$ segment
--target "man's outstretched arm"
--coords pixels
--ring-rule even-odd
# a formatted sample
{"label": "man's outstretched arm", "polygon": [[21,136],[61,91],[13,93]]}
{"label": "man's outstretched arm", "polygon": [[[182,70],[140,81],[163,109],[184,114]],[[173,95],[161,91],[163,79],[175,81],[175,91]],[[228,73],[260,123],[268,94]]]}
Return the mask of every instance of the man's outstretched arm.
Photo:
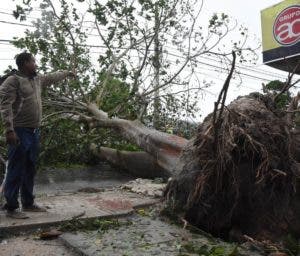
{"label": "man's outstretched arm", "polygon": [[68,77],[70,77],[74,78],[75,76],[73,72],[69,71],[57,71],[52,73],[41,75],[40,74],[41,84],[43,86],[48,86],[59,82],[63,80]]}

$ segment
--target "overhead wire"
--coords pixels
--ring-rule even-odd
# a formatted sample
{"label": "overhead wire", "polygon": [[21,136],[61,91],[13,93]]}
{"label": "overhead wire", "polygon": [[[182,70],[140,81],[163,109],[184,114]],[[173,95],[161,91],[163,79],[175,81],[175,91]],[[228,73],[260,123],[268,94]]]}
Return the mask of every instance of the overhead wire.
{"label": "overhead wire", "polygon": [[[262,70],[254,69],[256,68],[244,67],[238,66],[238,68],[252,72],[259,73],[261,75],[273,77],[276,76],[276,78],[281,79],[285,79],[284,77],[277,74]],[[256,75],[247,74],[243,72],[239,72],[239,74],[249,77],[261,80],[269,81],[273,80],[271,79],[263,78]],[[28,27],[35,27],[35,26],[27,24],[20,23],[0,20],[0,23],[2,23],[14,25],[18,25]],[[203,56],[199,56],[199,58],[212,61],[221,64],[220,60],[214,59],[210,56],[211,57]],[[103,45],[97,45],[87,44],[82,46],[93,48],[104,48],[106,49],[107,47]],[[179,58],[185,59],[185,57],[174,53],[175,52],[168,52],[169,55]],[[211,67],[219,68],[218,66],[207,63],[197,60],[197,63],[204,65],[213,66]],[[4,39],[0,39],[0,44],[7,43],[7,45],[13,40]],[[13,15],[12,13],[0,12],[1,13],[14,16]],[[121,46],[119,49],[127,49],[126,47],[122,48]],[[155,50],[149,49],[150,51],[154,51]],[[168,48],[173,48],[169,46],[168,46]],[[87,28],[91,28],[93,27],[89,27]],[[174,46],[173,49],[175,49]]]}
{"label": "overhead wire", "polygon": [[[254,78],[263,81],[271,81],[273,80],[269,79],[253,75],[249,74],[239,71],[237,71],[237,74],[252,78]],[[197,63],[200,64],[212,67],[223,70],[227,71],[227,69],[221,66],[219,66],[209,63],[197,60]],[[102,48],[106,48],[105,46],[93,45],[81,45],[84,46],[89,47],[94,48],[92,47]],[[167,53],[170,55],[174,57],[185,59],[184,57],[173,53]],[[0,39],[0,43],[3,42],[10,42],[14,40],[4,39]],[[124,49],[126,49],[125,47]]]}

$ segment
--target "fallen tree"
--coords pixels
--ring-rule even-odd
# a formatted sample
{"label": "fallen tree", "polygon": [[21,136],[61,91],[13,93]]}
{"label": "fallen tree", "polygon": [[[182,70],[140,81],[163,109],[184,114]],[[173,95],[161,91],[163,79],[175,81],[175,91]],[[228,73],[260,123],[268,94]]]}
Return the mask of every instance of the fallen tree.
{"label": "fallen tree", "polygon": [[80,103],[86,110],[88,114],[80,114],[76,120],[87,122],[91,129],[102,127],[113,129],[129,141],[139,146],[145,152],[121,152],[106,148],[94,152],[114,164],[118,164],[128,169],[136,165],[135,171],[141,170],[144,164],[145,169],[154,172],[158,176],[172,176],[165,192],[165,199],[168,209],[178,216],[182,216],[186,221],[211,233],[228,238],[233,230],[238,230],[240,234],[246,234],[261,239],[275,239],[291,231],[300,236],[300,199],[297,193],[297,180],[299,176],[299,171],[297,162],[299,149],[299,137],[293,126],[293,116],[297,110],[299,96],[295,97],[287,111],[276,108],[274,97],[257,93],[240,97],[225,107],[225,101],[234,67],[234,60],[232,68],[225,82],[219,98],[215,105],[215,111],[207,117],[199,127],[196,136],[189,141],[181,137],[157,131],[149,128],[138,121],[131,121],[118,118],[110,118],[93,103]]}
{"label": "fallen tree", "polygon": [[213,122],[214,114],[209,115],[199,127],[197,134],[192,140],[188,141],[176,136],[166,134],[152,130],[137,122],[117,119],[108,120],[102,116],[90,123],[90,127],[103,126],[114,128],[130,141],[139,145],[146,153],[119,152],[106,148],[100,149],[101,155],[108,161],[132,168],[136,163],[138,167],[151,169],[154,165],[155,175],[162,176],[169,174],[173,176],[167,187],[165,194],[167,205],[171,210],[184,217],[188,222],[214,234],[227,237],[232,229],[239,229],[241,233],[263,238],[278,237],[291,231],[299,235],[300,198],[296,193],[296,183],[299,172],[295,152],[300,149],[295,144],[297,135],[288,123],[286,113],[277,109],[270,97],[257,94],[241,97],[234,101],[225,108],[222,117],[222,122],[219,129],[216,148]]}
{"label": "fallen tree", "polygon": [[91,145],[91,149],[94,155],[98,156],[100,160],[104,160],[117,167],[124,171],[124,170],[133,175],[137,177],[144,178],[155,178],[157,177],[168,178],[173,175],[170,171],[166,170],[159,166],[155,158],[149,154],[145,152],[134,152],[122,151],[110,148],[104,147],[97,148],[96,145]]}

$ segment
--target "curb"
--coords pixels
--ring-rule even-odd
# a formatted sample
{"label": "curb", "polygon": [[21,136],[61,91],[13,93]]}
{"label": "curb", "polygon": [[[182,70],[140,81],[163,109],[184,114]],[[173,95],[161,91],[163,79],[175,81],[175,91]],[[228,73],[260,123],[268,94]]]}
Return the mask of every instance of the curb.
{"label": "curb", "polygon": [[[72,220],[73,218],[68,219],[41,223],[26,224],[24,225],[5,227],[0,228],[0,236],[1,238],[9,236],[34,233],[36,231],[40,229],[46,229],[52,227],[56,227],[60,225],[68,222]],[[152,202],[146,203],[138,205],[132,207],[132,209],[126,211],[126,210],[119,213],[115,213],[90,217],[85,217],[83,216],[79,218],[74,218],[76,219],[84,220],[105,219],[120,218],[125,217],[131,215],[137,210],[143,208],[149,207],[158,203],[158,201],[154,201]]]}
{"label": "curb", "polygon": [[[66,247],[80,256],[95,256],[88,253],[74,242],[74,243],[68,239],[64,238],[63,234],[62,236],[59,237],[59,239]],[[134,214],[135,212],[136,211],[143,208],[149,207],[158,203],[160,203],[157,201],[155,202],[147,203],[135,206],[133,206],[133,209],[127,215],[121,216],[119,217],[125,217]],[[115,216],[118,217],[120,216]]]}
{"label": "curb", "polygon": [[[8,227],[0,228],[0,237],[2,238],[8,236],[18,235],[23,234],[28,234],[33,233],[38,230],[41,229],[46,229],[52,227],[56,227],[60,225],[68,222],[72,220],[72,218],[68,219],[56,221],[41,223],[37,223],[18,226],[12,226]],[[106,219],[117,218],[125,217],[134,213],[134,209],[133,209],[119,213],[105,215],[90,217],[82,217],[76,219],[83,220]]]}
{"label": "curb", "polygon": [[68,240],[62,237],[60,237],[58,238],[60,242],[70,250],[73,252],[74,252],[79,256],[91,256],[85,252],[81,249],[77,245],[72,243]]}

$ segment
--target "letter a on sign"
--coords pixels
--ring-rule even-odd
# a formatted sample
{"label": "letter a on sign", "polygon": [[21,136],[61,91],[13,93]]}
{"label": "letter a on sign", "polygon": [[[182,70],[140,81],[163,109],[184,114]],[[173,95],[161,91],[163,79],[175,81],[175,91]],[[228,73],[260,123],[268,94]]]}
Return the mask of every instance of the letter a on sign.
{"label": "letter a on sign", "polygon": [[280,13],[279,14],[276,19],[273,28],[273,32],[275,40],[281,45],[285,46],[289,46],[295,44],[300,41],[300,5],[295,5],[287,8]]}

